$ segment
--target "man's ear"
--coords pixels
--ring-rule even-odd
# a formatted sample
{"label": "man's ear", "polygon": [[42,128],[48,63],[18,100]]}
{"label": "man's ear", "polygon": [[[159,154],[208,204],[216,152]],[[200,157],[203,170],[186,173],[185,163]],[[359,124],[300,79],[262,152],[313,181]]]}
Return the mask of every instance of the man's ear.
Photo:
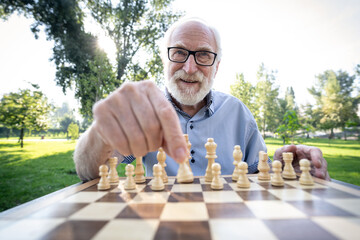
{"label": "man's ear", "polygon": [[219,66],[220,62],[219,60],[216,64],[216,69],[214,77],[215,78],[218,71]]}

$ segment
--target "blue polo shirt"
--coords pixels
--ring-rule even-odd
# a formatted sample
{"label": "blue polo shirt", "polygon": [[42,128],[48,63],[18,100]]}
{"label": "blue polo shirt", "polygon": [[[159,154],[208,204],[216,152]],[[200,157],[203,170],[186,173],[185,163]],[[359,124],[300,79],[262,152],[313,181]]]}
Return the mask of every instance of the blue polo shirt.
{"label": "blue polo shirt", "polygon": [[[183,133],[188,134],[191,145],[191,152],[190,166],[195,176],[204,176],[207,167],[208,161],[205,157],[206,153],[205,145],[208,138],[213,138],[217,146],[216,152],[217,158],[215,161],[221,165],[221,175],[230,175],[234,172],[233,157],[234,145],[240,145],[243,156],[243,161],[247,162],[249,169],[249,173],[255,173],[257,170],[259,151],[267,151],[265,143],[258,129],[255,119],[247,107],[238,99],[230,95],[220,92],[211,90],[206,99],[206,105],[197,113],[192,117],[177,107],[173,102],[168,92],[166,92],[167,99],[173,104],[178,116]],[[143,157],[143,161],[145,168],[146,176],[152,176],[152,168],[154,164],[158,163],[156,156],[158,151],[149,153]],[[165,169],[169,176],[176,176],[179,164],[167,155],[166,162],[167,165]],[[134,156],[128,156],[123,159],[122,163],[129,163],[134,160]]]}

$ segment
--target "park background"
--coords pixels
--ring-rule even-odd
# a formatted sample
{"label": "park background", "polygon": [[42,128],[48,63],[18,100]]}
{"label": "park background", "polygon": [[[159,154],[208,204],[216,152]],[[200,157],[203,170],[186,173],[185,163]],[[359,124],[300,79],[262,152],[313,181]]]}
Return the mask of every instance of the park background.
{"label": "park background", "polygon": [[[72,154],[78,137],[92,122],[91,107],[94,102],[104,97],[124,82],[152,79],[162,87],[162,67],[158,57],[157,45],[168,25],[181,15],[199,16],[217,27],[222,37],[223,55],[219,71],[213,89],[229,93],[241,99],[253,112],[267,144],[270,158],[276,149],[285,143],[306,144],[319,147],[329,163],[330,177],[360,186],[359,110],[358,110],[360,70],[360,2],[355,0],[318,0],[290,1],[280,0],[230,1],[201,0],[151,1],[113,1],[112,11],[102,5],[103,1],[86,1],[62,0],[58,1],[37,1],[22,5],[23,1],[0,1],[0,53],[1,104],[0,129],[0,211],[78,182],[72,158]],[[20,104],[18,99],[27,99],[27,108],[5,108],[5,103]],[[125,35],[132,39],[124,49],[122,40]],[[35,106],[43,106],[42,111],[29,113]],[[22,149],[18,141],[21,132],[25,141]],[[112,31],[116,25],[122,27],[123,32]],[[15,124],[22,119],[26,119],[26,125]],[[151,29],[153,35],[146,35],[145,29]],[[10,121],[12,113],[16,115],[15,121]],[[126,9],[132,14],[119,14]],[[138,35],[130,35],[137,29]],[[119,166],[120,173],[123,166]]]}

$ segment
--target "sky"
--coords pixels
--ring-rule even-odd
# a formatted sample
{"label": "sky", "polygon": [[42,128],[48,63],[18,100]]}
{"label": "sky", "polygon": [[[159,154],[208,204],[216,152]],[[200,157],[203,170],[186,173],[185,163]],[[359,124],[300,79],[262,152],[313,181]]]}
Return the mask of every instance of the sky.
{"label": "sky", "polygon": [[[250,1],[234,0],[177,0],[172,4],[174,10],[183,11],[190,15],[202,18],[218,29],[221,34],[223,54],[218,73],[214,85],[214,89],[228,93],[237,73],[243,73],[246,81],[256,84],[256,72],[262,62],[269,71],[276,71],[277,84],[280,88],[280,96],[283,96],[286,88],[292,86],[295,92],[295,99],[298,105],[313,101],[307,90],[315,83],[316,76],[329,69],[337,71],[341,69],[354,75],[354,67],[360,63],[360,0],[254,0]],[[55,105],[61,106],[62,102],[67,102],[74,107],[79,106],[75,99],[71,90],[64,96],[60,87],[55,84],[55,64],[49,61],[52,55],[53,42],[47,41],[44,32],[40,33],[40,38],[36,40],[30,30],[30,26],[33,21],[15,14],[6,21],[0,20],[0,78],[1,82],[0,95],[30,87],[29,82],[39,84],[40,88]],[[114,49],[99,28],[88,26],[96,34],[100,35],[101,45],[111,56]]]}

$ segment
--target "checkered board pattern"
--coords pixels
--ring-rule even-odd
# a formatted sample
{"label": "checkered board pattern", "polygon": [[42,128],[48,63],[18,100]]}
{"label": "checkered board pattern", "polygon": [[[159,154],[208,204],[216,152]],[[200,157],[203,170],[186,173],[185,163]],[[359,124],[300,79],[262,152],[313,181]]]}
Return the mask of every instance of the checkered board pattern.
{"label": "checkered board pattern", "polygon": [[209,183],[205,183],[203,176],[195,179],[193,184],[178,184],[175,178],[170,178],[164,191],[155,192],[150,189],[151,179],[147,179],[146,183],[137,185],[135,190],[123,190],[123,178],[118,185],[112,185],[110,190],[104,191],[98,191],[96,181],[90,186],[61,198],[46,206],[12,220],[0,215],[0,239],[226,239],[360,239],[360,191],[334,183],[329,183],[318,179],[314,186],[301,186],[298,180],[285,181],[285,187],[273,187],[268,181],[258,181],[254,174],[249,177],[251,184],[250,189],[239,189],[230,177],[223,177],[224,190],[212,190]]}

